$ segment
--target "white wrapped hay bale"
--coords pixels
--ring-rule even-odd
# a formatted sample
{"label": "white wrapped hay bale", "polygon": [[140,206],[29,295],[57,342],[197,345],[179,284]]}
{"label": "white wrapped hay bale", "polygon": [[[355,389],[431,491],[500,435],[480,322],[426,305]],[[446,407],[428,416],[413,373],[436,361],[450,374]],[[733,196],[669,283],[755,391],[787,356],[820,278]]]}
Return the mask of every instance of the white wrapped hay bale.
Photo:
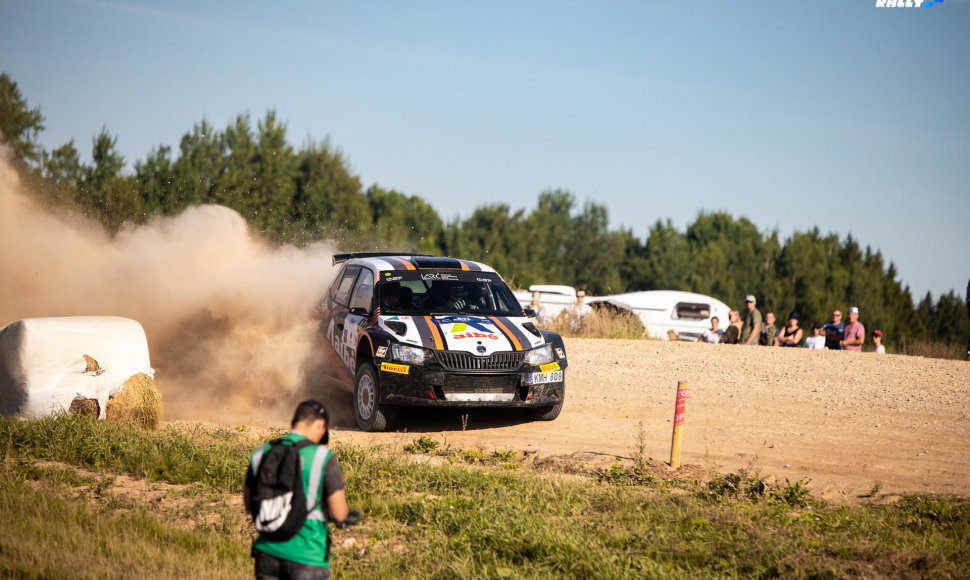
{"label": "white wrapped hay bale", "polygon": [[145,332],[137,321],[119,317],[64,317],[24,319],[9,325],[0,332],[0,415],[38,416],[69,409],[76,398],[97,400],[100,419],[104,418],[108,399],[120,391],[130,377],[140,373],[153,378]]}

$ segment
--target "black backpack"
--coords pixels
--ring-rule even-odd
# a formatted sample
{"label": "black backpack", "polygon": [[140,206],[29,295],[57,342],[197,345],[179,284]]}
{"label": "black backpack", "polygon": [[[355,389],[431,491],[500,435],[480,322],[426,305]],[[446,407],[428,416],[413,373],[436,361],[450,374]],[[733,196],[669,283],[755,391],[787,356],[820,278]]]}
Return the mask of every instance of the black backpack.
{"label": "black backpack", "polygon": [[295,536],[303,526],[309,513],[319,505],[319,500],[308,510],[299,450],[314,443],[308,440],[291,443],[279,438],[269,442],[269,448],[264,452],[257,471],[249,507],[256,528],[262,537],[271,541],[285,541]]}

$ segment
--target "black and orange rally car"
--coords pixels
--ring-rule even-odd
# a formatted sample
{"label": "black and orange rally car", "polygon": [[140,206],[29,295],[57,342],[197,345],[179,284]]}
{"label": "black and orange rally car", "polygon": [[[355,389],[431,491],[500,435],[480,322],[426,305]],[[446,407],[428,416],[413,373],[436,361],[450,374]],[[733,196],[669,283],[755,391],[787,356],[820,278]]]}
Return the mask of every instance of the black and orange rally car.
{"label": "black and orange rally car", "polygon": [[564,342],[557,333],[537,328],[522,307],[499,274],[486,265],[472,261],[413,254],[357,253],[334,255],[334,264],[342,264],[319,308],[321,332],[334,360],[335,377],[352,386],[356,421],[362,430],[377,431],[389,429],[399,408],[414,406],[439,407],[521,407],[533,409],[537,420],[554,420],[560,413],[564,399],[564,374],[567,364]]}

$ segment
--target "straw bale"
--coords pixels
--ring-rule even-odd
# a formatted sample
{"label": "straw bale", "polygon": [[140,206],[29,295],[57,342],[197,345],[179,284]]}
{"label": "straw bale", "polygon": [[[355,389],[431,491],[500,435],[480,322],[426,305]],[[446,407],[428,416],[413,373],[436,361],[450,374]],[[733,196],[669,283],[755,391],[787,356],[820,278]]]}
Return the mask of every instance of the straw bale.
{"label": "straw bale", "polygon": [[98,417],[100,413],[99,405],[97,400],[87,398],[80,396],[76,396],[71,403],[68,412],[70,416],[89,416]]}
{"label": "straw bale", "polygon": [[161,396],[153,379],[144,373],[137,373],[129,378],[124,384],[120,392],[113,396],[108,402],[106,408],[106,419],[110,421],[121,422],[136,424],[147,429],[156,429],[161,420]]}

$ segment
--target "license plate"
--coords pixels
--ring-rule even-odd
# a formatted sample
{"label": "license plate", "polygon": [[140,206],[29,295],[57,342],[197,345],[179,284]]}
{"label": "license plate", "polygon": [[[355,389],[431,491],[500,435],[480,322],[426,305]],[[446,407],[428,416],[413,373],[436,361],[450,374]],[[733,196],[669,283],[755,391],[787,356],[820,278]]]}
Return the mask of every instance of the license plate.
{"label": "license plate", "polygon": [[540,373],[529,373],[528,378],[529,385],[557,382],[561,382],[563,379],[563,370]]}

